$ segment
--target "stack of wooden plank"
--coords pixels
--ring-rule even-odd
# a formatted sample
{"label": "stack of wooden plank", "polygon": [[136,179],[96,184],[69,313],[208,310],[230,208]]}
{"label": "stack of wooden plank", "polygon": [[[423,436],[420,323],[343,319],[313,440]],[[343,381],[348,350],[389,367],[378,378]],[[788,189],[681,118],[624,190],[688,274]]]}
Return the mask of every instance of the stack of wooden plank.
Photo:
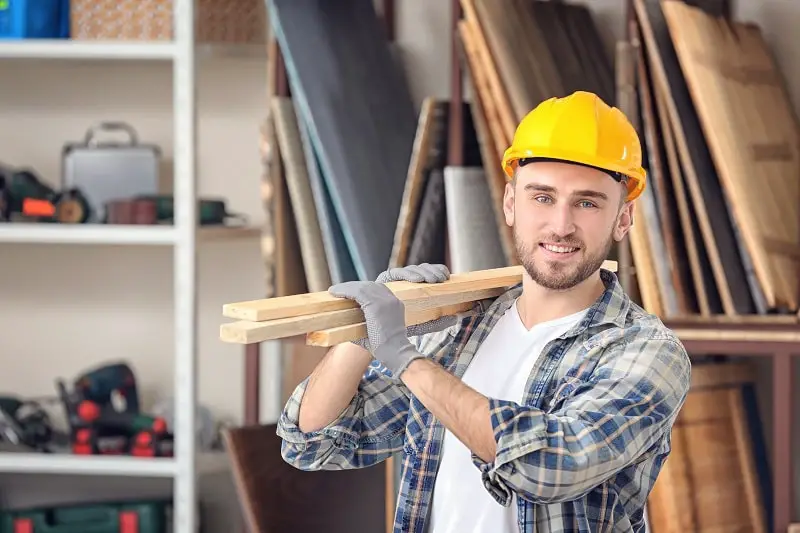
{"label": "stack of wooden plank", "polygon": [[628,29],[636,64],[633,79],[629,80],[636,95],[637,126],[644,145],[650,187],[637,206],[638,217],[630,240],[642,301],[647,309],[663,317],[726,315],[734,316],[798,311],[798,280],[800,276],[800,202],[800,147],[796,117],[787,96],[782,77],[757,26],[724,18],[720,1],[698,1],[690,5],[680,0],[633,0],[633,16]]}
{"label": "stack of wooden plank", "polygon": [[[363,338],[367,335],[364,314],[355,301],[330,295],[327,291],[309,293],[231,303],[223,306],[223,316],[237,320],[220,326],[220,339],[226,342],[249,344],[304,335],[309,345],[326,347]],[[385,285],[405,304],[406,325],[416,325],[445,316],[470,313],[479,301],[495,298],[522,280],[523,269],[520,265],[452,275],[446,282],[434,284],[415,283],[404,281],[389,282]],[[602,267],[616,272],[617,264],[607,260]]]}

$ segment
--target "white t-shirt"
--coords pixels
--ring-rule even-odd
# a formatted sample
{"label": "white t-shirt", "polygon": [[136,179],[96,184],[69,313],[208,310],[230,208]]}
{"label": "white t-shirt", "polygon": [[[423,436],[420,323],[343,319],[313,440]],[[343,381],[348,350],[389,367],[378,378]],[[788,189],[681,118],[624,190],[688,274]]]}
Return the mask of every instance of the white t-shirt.
{"label": "white t-shirt", "polygon": [[[547,343],[566,332],[584,316],[585,310],[571,315],[536,325],[528,331],[519,316],[515,302],[499,320],[479,348],[463,377],[463,382],[488,397],[522,403],[526,384],[533,366]],[[495,501],[482,484],[480,470],[473,464],[470,450],[449,431],[445,430],[442,458],[435,485],[432,505],[430,533],[519,533],[516,495],[510,507],[504,507]]]}

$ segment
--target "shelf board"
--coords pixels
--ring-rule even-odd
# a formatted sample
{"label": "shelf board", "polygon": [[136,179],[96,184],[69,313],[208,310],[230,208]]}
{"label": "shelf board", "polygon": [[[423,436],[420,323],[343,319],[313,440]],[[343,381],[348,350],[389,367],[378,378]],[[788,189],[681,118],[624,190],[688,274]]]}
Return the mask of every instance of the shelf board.
{"label": "shelf board", "polygon": [[174,477],[177,470],[175,460],[171,458],[144,458],[125,456],[84,456],[64,454],[24,453],[0,453],[0,473],[49,474],[111,475],[146,477]]}
{"label": "shelf board", "polygon": [[0,58],[13,59],[118,59],[141,60],[172,60],[176,55],[177,46],[169,41],[131,41],[109,40],[92,40],[78,41],[66,39],[29,39],[27,40],[0,40]]}
{"label": "shelf board", "polygon": [[[170,61],[175,57],[177,48],[172,41],[99,40],[39,39],[17,40],[0,40],[0,58],[11,59],[67,59],[90,60],[145,60]],[[266,45],[239,43],[197,43],[195,48],[198,58],[266,58]]]}
{"label": "shelf board", "polygon": [[259,238],[262,232],[261,228],[255,227],[223,227],[205,226],[198,229],[198,240],[203,241],[218,241],[235,240],[247,238]]}
{"label": "shelf board", "polygon": [[52,223],[0,223],[0,243],[16,243],[77,244],[126,245],[172,245],[176,239],[176,230],[171,226],[119,225],[85,224],[79,225],[72,225]]}
{"label": "shelf board", "polygon": [[[178,235],[174,227],[170,225],[157,226],[145,225],[115,225],[93,224],[72,225],[51,223],[0,223],[0,243],[63,244],[130,245],[173,245]],[[261,233],[261,228],[255,227],[202,226],[197,229],[197,241],[202,242],[216,242],[249,238],[257,238]]]}

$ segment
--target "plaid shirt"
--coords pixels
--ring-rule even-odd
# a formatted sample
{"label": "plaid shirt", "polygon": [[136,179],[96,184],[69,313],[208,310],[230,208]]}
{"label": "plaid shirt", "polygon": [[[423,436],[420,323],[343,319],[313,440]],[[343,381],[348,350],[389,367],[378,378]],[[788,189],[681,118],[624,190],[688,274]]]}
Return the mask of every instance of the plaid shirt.
{"label": "plaid shirt", "polygon": [[[604,270],[600,273],[606,289],[578,324],[545,347],[528,380],[523,404],[490,398],[491,420],[498,449],[494,461],[486,464],[473,454],[474,466],[481,471],[484,485],[500,504],[510,505],[516,493],[521,533],[555,533],[607,531],[645,531],[643,507],[670,449],[670,430],[689,390],[691,371],[689,356],[675,335],[658,320],[627,298],[614,274]],[[319,431],[303,434],[297,427],[299,404],[308,380],[298,385],[280,418],[277,432],[283,439],[282,455],[287,462],[302,470],[358,468],[371,466],[403,451],[402,475],[394,524],[394,532],[424,533],[427,529],[434,485],[440,460],[444,428],[408,389],[375,362],[365,373],[356,396],[336,421]],[[421,351],[460,378],[488,333],[522,292],[518,284],[489,305],[446,330],[413,339]]]}

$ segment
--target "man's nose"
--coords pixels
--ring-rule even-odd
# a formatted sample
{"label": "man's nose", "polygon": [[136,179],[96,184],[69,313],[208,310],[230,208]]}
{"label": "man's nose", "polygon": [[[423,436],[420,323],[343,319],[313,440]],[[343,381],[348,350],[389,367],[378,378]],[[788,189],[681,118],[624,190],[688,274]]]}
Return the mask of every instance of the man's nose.
{"label": "man's nose", "polygon": [[571,206],[567,204],[562,204],[557,206],[553,213],[553,217],[551,221],[551,230],[556,234],[562,237],[569,235],[575,232],[576,228],[574,222],[574,215]]}

